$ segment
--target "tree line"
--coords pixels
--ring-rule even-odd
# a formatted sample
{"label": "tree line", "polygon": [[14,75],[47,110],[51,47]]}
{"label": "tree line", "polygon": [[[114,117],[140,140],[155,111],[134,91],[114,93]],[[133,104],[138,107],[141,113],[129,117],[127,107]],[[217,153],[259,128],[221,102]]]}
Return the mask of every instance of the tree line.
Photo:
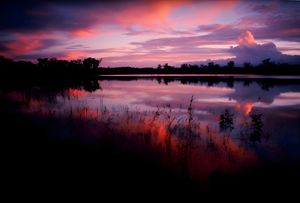
{"label": "tree line", "polygon": [[29,61],[16,61],[0,56],[0,72],[2,76],[8,75],[17,77],[20,76],[24,76],[28,77],[33,76],[33,77],[38,76],[43,77],[77,77],[88,76],[97,74],[98,69],[102,59],[98,60],[90,57],[83,60],[61,60],[54,58],[38,58],[36,63]]}
{"label": "tree line", "polygon": [[61,60],[54,58],[41,58],[37,59],[37,64],[29,61],[16,61],[0,56],[0,73],[3,77],[7,75],[33,77],[37,76],[44,77],[80,77],[110,74],[257,74],[264,75],[262,74],[273,75],[300,75],[300,65],[294,65],[283,63],[275,63],[269,58],[262,60],[260,64],[256,65],[246,62],[241,66],[236,65],[234,61],[229,61],[226,65],[222,66],[213,62],[213,61],[201,65],[195,64],[183,64],[179,67],[172,66],[167,63],[162,65],[160,63],[156,68],[150,67],[145,68],[125,67],[103,68],[100,67],[102,59],[88,58],[81,60]]}

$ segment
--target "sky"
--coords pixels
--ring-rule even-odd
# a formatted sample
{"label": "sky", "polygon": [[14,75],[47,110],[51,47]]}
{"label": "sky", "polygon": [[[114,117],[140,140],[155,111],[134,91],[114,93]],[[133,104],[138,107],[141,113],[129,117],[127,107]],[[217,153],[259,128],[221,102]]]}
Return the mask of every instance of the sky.
{"label": "sky", "polygon": [[91,57],[103,59],[101,66],[106,67],[126,66],[143,67],[155,67],[159,64],[167,63],[177,66],[183,63],[206,63],[211,60],[220,63],[225,63],[233,59],[237,64],[247,62],[257,64],[266,58],[283,63],[300,64],[300,1],[295,0],[285,1],[253,1],[233,0],[207,1],[185,0],[168,0],[96,1],[47,0],[41,1],[34,0],[24,1],[12,0],[8,1],[4,0],[0,4],[0,55],[17,60],[27,60],[36,61],[36,59],[45,57],[71,60]]}

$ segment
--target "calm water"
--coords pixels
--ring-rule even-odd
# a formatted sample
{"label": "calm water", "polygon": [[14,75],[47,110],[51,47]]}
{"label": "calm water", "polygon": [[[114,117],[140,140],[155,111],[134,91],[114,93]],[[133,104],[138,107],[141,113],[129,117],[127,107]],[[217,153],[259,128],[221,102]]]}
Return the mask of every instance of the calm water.
{"label": "calm water", "polygon": [[[74,88],[74,87],[55,92],[46,90],[39,87],[34,87],[28,91],[20,90],[2,91],[2,95],[10,100],[22,104],[19,109],[21,112],[64,118],[73,117],[94,122],[93,127],[88,127],[90,131],[99,130],[111,136],[115,133],[124,135],[127,140],[124,145],[133,145],[154,154],[158,153],[162,163],[173,167],[178,171],[187,174],[195,179],[205,180],[206,177],[217,170],[228,172],[233,172],[258,165],[262,162],[269,162],[283,164],[300,163],[300,80],[296,78],[290,78],[236,77],[205,77],[201,78],[191,77],[163,77],[147,78],[129,77],[111,77],[102,77],[97,81],[93,81],[88,87]],[[109,127],[96,129],[97,124]]]}

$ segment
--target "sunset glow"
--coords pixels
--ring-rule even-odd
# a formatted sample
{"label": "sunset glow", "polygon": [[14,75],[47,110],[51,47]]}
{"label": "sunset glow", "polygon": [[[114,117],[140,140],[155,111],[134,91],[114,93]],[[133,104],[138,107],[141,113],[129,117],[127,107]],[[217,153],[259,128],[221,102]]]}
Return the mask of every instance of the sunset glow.
{"label": "sunset glow", "polygon": [[102,66],[132,66],[141,67],[150,66],[155,67],[159,64],[167,63],[178,66],[183,63],[193,62],[198,63],[204,63],[208,60],[213,60],[220,63],[226,63],[226,59],[234,59],[237,63],[250,62],[256,63],[261,59],[252,53],[256,53],[260,56],[284,62],[299,61],[299,56],[292,58],[285,55],[299,55],[300,40],[299,15],[300,4],[296,1],[270,1],[254,2],[230,0],[222,1],[199,1],[191,0],[187,1],[181,0],[172,1],[162,0],[158,1],[144,0],[142,1],[122,1],[99,3],[75,2],[71,4],[69,1],[30,4],[20,3],[5,3],[1,6],[0,23],[0,55],[19,60],[29,60],[34,61],[40,57],[54,57],[68,60],[88,57],[103,58]]}
{"label": "sunset glow", "polygon": [[270,201],[279,194],[288,202],[300,179],[300,0],[122,0],[3,0],[0,4],[0,104],[2,161],[4,193],[30,196],[54,197],[66,194],[70,197],[98,197],[100,201],[120,197],[127,203],[126,197],[142,201],[149,198],[175,200],[183,199],[187,200],[230,201],[237,199],[267,197]]}

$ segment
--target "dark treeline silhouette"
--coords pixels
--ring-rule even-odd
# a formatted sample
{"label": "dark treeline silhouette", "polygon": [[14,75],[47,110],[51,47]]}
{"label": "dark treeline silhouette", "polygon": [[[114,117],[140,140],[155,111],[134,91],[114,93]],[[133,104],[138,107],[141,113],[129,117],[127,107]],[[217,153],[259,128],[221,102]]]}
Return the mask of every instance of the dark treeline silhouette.
{"label": "dark treeline silhouette", "polygon": [[37,59],[37,63],[33,63],[29,61],[16,61],[0,56],[0,72],[1,76],[8,76],[6,75],[17,77],[29,77],[33,78],[37,77],[48,78],[61,78],[88,77],[97,74],[101,61],[94,58],[87,58],[83,60],[59,60],[55,58],[47,59],[49,58],[41,58]]}
{"label": "dark treeline silhouette", "polygon": [[29,61],[16,61],[0,56],[0,74],[4,77],[8,75],[16,77],[20,76],[33,77],[53,78],[54,77],[59,78],[89,77],[97,75],[118,74],[237,74],[280,75],[300,75],[300,65],[295,65],[271,62],[271,59],[264,59],[259,65],[255,66],[248,62],[245,62],[242,67],[240,66],[236,66],[234,61],[229,61],[224,67],[209,61],[207,65],[183,64],[179,67],[171,66],[167,63],[163,65],[159,64],[156,68],[150,67],[143,68],[125,67],[101,68],[100,65],[102,59],[98,60],[90,57],[83,60],[59,60],[55,58],[41,58],[37,59],[37,63],[33,63]]}
{"label": "dark treeline silhouette", "polygon": [[300,75],[300,65],[295,65],[280,63],[273,63],[270,58],[262,60],[262,61],[259,65],[255,66],[248,62],[246,62],[241,66],[236,66],[234,61],[229,61],[226,66],[221,66],[218,64],[213,63],[215,62],[210,62],[206,65],[188,64],[183,64],[179,67],[171,66],[167,63],[163,65],[159,64],[156,68],[147,67],[147,68],[120,67],[110,68],[105,68],[99,69],[99,74],[252,74],[265,75],[263,74],[272,75]]}
{"label": "dark treeline silhouette", "polygon": [[[69,61],[65,60],[59,60],[55,58],[47,59],[49,58],[39,58],[36,64],[28,61],[15,61],[0,56],[0,88],[2,92],[20,91],[27,95],[33,95],[33,92],[38,92],[38,96],[45,95],[50,98],[55,95],[60,94],[69,89],[82,89],[91,92],[101,88],[99,83],[93,76],[97,75],[97,70],[101,61],[93,58],[87,58],[83,60],[73,60]],[[39,91],[36,91],[37,87]]]}

